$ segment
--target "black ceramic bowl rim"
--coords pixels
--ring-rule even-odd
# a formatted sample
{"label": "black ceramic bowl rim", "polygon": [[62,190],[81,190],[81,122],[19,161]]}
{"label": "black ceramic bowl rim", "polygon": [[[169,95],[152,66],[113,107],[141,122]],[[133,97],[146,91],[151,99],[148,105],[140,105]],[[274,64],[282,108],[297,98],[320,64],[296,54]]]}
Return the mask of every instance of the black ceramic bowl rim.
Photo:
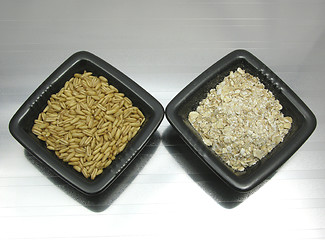
{"label": "black ceramic bowl rim", "polygon": [[[263,63],[253,55],[245,50],[235,50],[224,57],[201,74],[189,84],[178,94],[173,99],[167,106],[165,110],[166,117],[170,123],[176,130],[186,143],[200,158],[210,169],[236,190],[245,191],[251,190],[273,173],[296,152],[312,133],[316,126],[316,119],[313,113],[293,91],[274,73]],[[195,110],[201,100],[206,97],[209,90],[213,88],[227,76],[231,71],[235,71],[239,67],[258,77],[267,89],[271,91],[280,102],[283,107],[282,111],[285,116],[291,116],[293,120],[292,128],[286,136],[283,142],[279,144],[266,156],[254,166],[247,168],[245,172],[236,172],[224,163],[218,155],[205,145],[195,129],[192,127],[187,118],[189,112]]]}
{"label": "black ceramic bowl rim", "polygon": [[[162,105],[152,96],[135,82],[118,70],[103,60],[91,53],[83,50],[72,55],[53,72],[31,95],[19,109],[12,118],[9,124],[9,129],[14,138],[39,160],[45,163],[63,179],[80,191],[87,194],[95,194],[107,188],[135,158],[147,143],[160,124],[164,116],[164,111]],[[139,131],[122,152],[118,154],[112,164],[93,180],[87,179],[80,173],[76,171],[69,165],[61,160],[51,151],[47,149],[45,143],[37,138],[31,131],[33,121],[37,118],[39,113],[44,109],[51,94],[57,93],[72,76],[75,73],[83,73],[84,70],[92,72],[94,76],[98,76],[102,75],[108,79],[109,83],[116,87],[119,91],[123,93],[142,111],[146,118]]]}

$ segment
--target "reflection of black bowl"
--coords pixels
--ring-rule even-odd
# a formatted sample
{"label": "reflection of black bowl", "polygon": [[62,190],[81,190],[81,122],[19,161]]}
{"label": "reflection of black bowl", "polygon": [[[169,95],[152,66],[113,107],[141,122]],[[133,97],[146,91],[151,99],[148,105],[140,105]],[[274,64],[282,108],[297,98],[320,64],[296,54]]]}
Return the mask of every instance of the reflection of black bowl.
{"label": "reflection of black bowl", "polygon": [[[130,163],[143,148],[160,124],[163,118],[163,108],[160,103],[147,92],[133,81],[118,70],[98,57],[88,52],[79,52],[74,54],[61,65],[42,83],[20,108],[10,121],[9,128],[12,135],[30,152],[40,160],[44,162],[66,181],[83,192],[89,194],[94,194],[99,192],[111,184]],[[146,118],[146,120],[137,134],[128,144],[126,148],[121,152],[107,169],[105,169],[101,175],[97,176],[95,180],[86,179],[79,173],[66,163],[61,160],[51,151],[47,149],[45,143],[37,138],[31,131],[34,121],[45,107],[51,94],[57,93],[72,76],[75,73],[81,73],[86,70],[93,73],[94,76],[103,76],[107,78],[110,84],[116,87],[119,91],[123,93],[142,111]]]}
{"label": "reflection of black bowl", "polygon": [[143,168],[154,154],[161,140],[159,132],[155,131],[146,145],[143,149],[137,156],[135,161],[132,161],[129,165],[119,176],[114,182],[102,191],[97,194],[85,194],[69,184],[63,181],[61,177],[57,174],[42,161],[40,161],[31,154],[25,149],[25,156],[30,163],[35,167],[56,186],[61,190],[71,197],[76,201],[88,209],[95,212],[101,212],[108,208],[124,191],[128,187],[141,171]]}
{"label": "reflection of black bowl", "polygon": [[168,126],[168,127],[163,133],[162,138],[162,142],[170,154],[174,157],[177,162],[184,170],[193,181],[199,186],[222,207],[229,209],[235,208],[242,203],[251,195],[260,188],[263,184],[261,184],[257,187],[249,191],[238,191],[227,184],[223,181],[207,167],[207,165],[192,151],[189,148],[181,138],[174,128],[172,126]]}
{"label": "reflection of black bowl", "polygon": [[[238,190],[246,191],[252,189],[264,180],[285,162],[308,138],[316,127],[316,119],[314,115],[302,101],[285,83],[258,59],[250,53],[244,50],[237,50],[229,54],[213,65],[204,72],[183,89],[168,105],[165,111],[168,120],[194,152],[217,174],[226,182]],[[276,99],[278,99],[283,107],[282,111],[287,116],[291,116],[293,120],[292,128],[287,135],[282,143],[278,144],[271,152],[255,165],[247,169],[243,172],[236,172],[226,165],[217,154],[204,144],[196,130],[191,125],[187,119],[189,112],[195,110],[201,100],[206,97],[207,93],[219,83],[232,71],[234,71],[239,67],[254,76],[259,77],[260,81],[272,92]]]}

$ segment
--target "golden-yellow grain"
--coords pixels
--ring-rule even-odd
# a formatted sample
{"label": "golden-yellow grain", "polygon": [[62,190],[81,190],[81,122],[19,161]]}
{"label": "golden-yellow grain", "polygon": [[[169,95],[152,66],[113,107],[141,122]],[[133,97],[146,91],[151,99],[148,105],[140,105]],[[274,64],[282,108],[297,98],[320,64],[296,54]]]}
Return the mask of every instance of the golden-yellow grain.
{"label": "golden-yellow grain", "polygon": [[55,148],[54,147],[49,145],[49,146],[46,147],[50,150],[55,150]]}
{"label": "golden-yellow grain", "polygon": [[75,112],[80,115],[86,115],[82,110],[76,109]]}
{"label": "golden-yellow grain", "polygon": [[[75,154],[75,157],[80,158],[80,157],[84,157],[85,155],[84,153],[77,153]],[[77,152],[77,151],[76,151]]]}
{"label": "golden-yellow grain", "polygon": [[91,118],[88,124],[88,127],[91,128],[92,128],[94,124],[94,120],[95,119]]}
{"label": "golden-yellow grain", "polygon": [[109,142],[106,142],[106,144],[105,142],[101,148],[101,152],[105,152],[106,150],[109,146]]}
{"label": "golden-yellow grain", "polygon": [[115,146],[116,144],[116,149],[118,149],[119,148],[122,141],[122,139],[120,138],[116,141]]}
{"label": "golden-yellow grain", "polygon": [[[105,118],[110,121],[113,122],[115,121],[115,119],[112,115],[105,115]],[[107,114],[107,112],[105,113]]]}
{"label": "golden-yellow grain", "polygon": [[75,149],[76,153],[85,154],[85,152],[86,152],[84,148],[77,148]]}
{"label": "golden-yellow grain", "polygon": [[96,164],[92,164],[92,166],[91,164],[87,170],[88,173],[91,174],[95,168],[96,166]]}
{"label": "golden-yellow grain", "polygon": [[118,152],[122,152],[126,146],[128,144],[124,143],[118,150]]}
{"label": "golden-yellow grain", "polygon": [[141,125],[142,124],[138,122],[132,123],[134,122],[130,123],[130,126],[136,127],[140,127]]}
{"label": "golden-yellow grain", "polygon": [[128,140],[129,142],[132,138],[133,133],[134,132],[130,131],[128,133]]}
{"label": "golden-yellow grain", "polygon": [[71,134],[73,138],[74,137],[83,138],[84,136],[85,135],[80,132],[76,132]]}
{"label": "golden-yellow grain", "polygon": [[108,127],[103,127],[105,128],[102,128],[96,132],[98,133],[96,134],[100,135],[105,133],[106,130],[107,132]]}
{"label": "golden-yellow grain", "polygon": [[112,126],[114,127],[112,128],[116,128],[117,124],[118,124],[119,120],[117,117],[114,121]]}
{"label": "golden-yellow grain", "polygon": [[74,166],[79,166],[79,162],[77,161],[69,161],[68,164]]}
{"label": "golden-yellow grain", "polygon": [[34,128],[33,127],[32,132],[36,135],[41,136],[42,134],[42,132]]}
{"label": "golden-yellow grain", "polygon": [[94,155],[98,153],[101,149],[100,147],[95,150],[93,152]]}
{"label": "golden-yellow grain", "polygon": [[105,112],[107,109],[99,103],[98,105],[97,103],[97,107],[103,111]]}
{"label": "golden-yellow grain", "polygon": [[95,162],[98,157],[99,157],[100,153],[99,151],[98,153],[94,155],[93,159]]}
{"label": "golden-yellow grain", "polygon": [[74,169],[79,172],[81,171],[81,168],[77,165],[76,165],[72,167],[74,168]]}
{"label": "golden-yellow grain", "polygon": [[90,166],[95,162],[91,161],[87,161],[89,162],[86,162],[82,165],[85,167]]}
{"label": "golden-yellow grain", "polygon": [[103,169],[98,169],[97,174],[96,172],[97,176],[101,174],[103,171]]}
{"label": "golden-yellow grain", "polygon": [[91,175],[91,179],[94,180],[97,175],[97,173],[98,169],[96,168],[92,171]]}
{"label": "golden-yellow grain", "polygon": [[57,142],[64,145],[68,145],[69,144],[68,141],[67,141],[64,139],[60,138]]}
{"label": "golden-yellow grain", "polygon": [[130,122],[137,122],[138,120],[138,119],[130,117],[129,117],[125,119],[125,121]]}
{"label": "golden-yellow grain", "polygon": [[78,117],[74,118],[70,123],[71,124],[73,124],[79,121],[81,119]]}
{"label": "golden-yellow grain", "polygon": [[105,128],[103,127],[104,123],[104,118],[101,118],[97,125],[97,128],[102,129],[100,128]]}
{"label": "golden-yellow grain", "polygon": [[106,111],[106,114],[109,115],[116,113],[119,109],[117,107]]}
{"label": "golden-yellow grain", "polygon": [[58,151],[61,153],[63,153],[69,150],[69,147],[66,147],[61,149]]}
{"label": "golden-yellow grain", "polygon": [[107,168],[112,162],[112,160],[109,160],[105,163],[104,168]]}
{"label": "golden-yellow grain", "polygon": [[86,140],[87,140],[87,137],[85,136],[84,135],[79,144],[81,146],[83,146],[84,145]]}
{"label": "golden-yellow grain", "polygon": [[128,139],[128,136],[126,135],[124,136],[123,137],[121,140],[122,143],[126,143]]}
{"label": "golden-yellow grain", "polygon": [[107,141],[105,142],[109,141],[109,135],[107,133],[103,135],[104,141]]}
{"label": "golden-yellow grain", "polygon": [[89,175],[86,169],[87,168],[83,168],[82,170],[82,174],[83,174],[85,178],[89,178]]}
{"label": "golden-yellow grain", "polygon": [[86,148],[86,152],[87,156],[91,156],[92,152],[92,150],[90,146],[87,146]]}
{"label": "golden-yellow grain", "polygon": [[118,129],[115,134],[115,140],[118,140],[120,136],[121,132],[121,131],[122,130]]}
{"label": "golden-yellow grain", "polygon": [[[84,130],[84,129],[88,129],[88,126],[84,123],[83,122],[75,126],[76,128]],[[86,117],[84,116],[80,116],[80,119],[86,119]]]}
{"label": "golden-yellow grain", "polygon": [[87,129],[82,131],[85,135],[86,135],[91,138],[93,135],[93,133]]}
{"label": "golden-yellow grain", "polygon": [[97,157],[93,160],[95,161],[96,161],[96,162],[101,160],[103,158],[104,154],[102,153],[101,153],[97,156],[96,154]]}
{"label": "golden-yellow grain", "polygon": [[132,118],[134,118],[138,120],[140,117],[138,114],[134,114],[134,113],[129,116]]}
{"label": "golden-yellow grain", "polygon": [[95,117],[99,115],[102,110],[99,108],[95,111],[94,115]]}
{"label": "golden-yellow grain", "polygon": [[69,147],[72,148],[78,148],[79,146],[79,144],[70,144]]}
{"label": "golden-yellow grain", "polygon": [[114,138],[110,143],[109,146],[112,147],[115,145],[116,141]]}
{"label": "golden-yellow grain", "polygon": [[53,104],[51,106],[54,110],[59,111],[61,110],[61,107],[59,105]]}
{"label": "golden-yellow grain", "polygon": [[72,158],[68,160],[71,162],[75,162],[79,161],[79,157],[72,157]]}
{"label": "golden-yellow grain", "polygon": [[99,76],[99,79],[104,82],[107,83],[108,81],[105,77],[101,76]]}
{"label": "golden-yellow grain", "polygon": [[69,154],[65,159],[65,160],[69,161],[75,154],[75,152],[73,152]]}
{"label": "golden-yellow grain", "polygon": [[94,149],[96,145],[96,138],[93,138],[90,145],[91,149]]}
{"label": "golden-yellow grain", "polygon": [[105,163],[100,161],[99,160],[96,164],[96,168],[102,168],[103,167]]}
{"label": "golden-yellow grain", "polygon": [[104,155],[108,155],[107,158],[111,153],[111,147],[110,146],[104,151]]}
{"label": "golden-yellow grain", "polygon": [[52,140],[48,139],[46,142],[47,144],[51,146],[55,146],[54,142]]}
{"label": "golden-yellow grain", "polygon": [[110,150],[109,152],[105,153],[102,158],[101,161],[106,161],[111,153]]}

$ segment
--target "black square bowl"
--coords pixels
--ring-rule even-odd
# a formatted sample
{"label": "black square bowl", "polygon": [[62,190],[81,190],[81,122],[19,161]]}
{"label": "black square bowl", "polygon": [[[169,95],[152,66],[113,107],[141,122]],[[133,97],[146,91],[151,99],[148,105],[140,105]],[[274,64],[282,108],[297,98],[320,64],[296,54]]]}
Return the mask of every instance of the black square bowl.
{"label": "black square bowl", "polygon": [[[278,169],[281,165],[289,159],[307,139],[312,133],[316,126],[316,119],[313,113],[293,91],[274,73],[263,63],[250,53],[245,50],[235,50],[211,66],[188,85],[170,102],[166,108],[165,113],[168,120],[187,144],[214,173],[235,189],[241,191],[246,191],[250,190],[259,184]],[[235,71],[239,67],[259,78],[266,88],[272,92],[276,99],[278,99],[283,107],[282,111],[285,116],[291,116],[293,120],[292,127],[282,143],[278,144],[273,150],[256,164],[242,172],[235,171],[225,164],[221,159],[211,148],[206,146],[198,133],[192,126],[188,120],[188,113],[195,110],[201,100],[206,98],[208,92],[224,79],[231,71]]]}
{"label": "black square bowl", "polygon": [[[82,51],[74,54],[70,57],[53,72],[32,94],[19,109],[12,118],[9,124],[9,129],[14,138],[39,160],[45,163],[67,182],[82,192],[91,195],[98,193],[105,189],[120,175],[143,148],[160,124],[164,116],[164,110],[160,103],[146,91],[132,80],[121,72],[100,58],[88,52]],[[134,105],[142,111],[146,119],[139,131],[122,152],[118,154],[110,166],[104,169],[103,173],[96,177],[95,180],[86,179],[82,174],[76,171],[69,165],[57,157],[53,151],[47,149],[45,143],[37,138],[31,131],[34,121],[46,106],[51,95],[58,92],[71,77],[76,73],[82,73],[85,71],[92,72],[94,76],[103,76],[107,78],[110,84],[114,86],[132,101]]]}

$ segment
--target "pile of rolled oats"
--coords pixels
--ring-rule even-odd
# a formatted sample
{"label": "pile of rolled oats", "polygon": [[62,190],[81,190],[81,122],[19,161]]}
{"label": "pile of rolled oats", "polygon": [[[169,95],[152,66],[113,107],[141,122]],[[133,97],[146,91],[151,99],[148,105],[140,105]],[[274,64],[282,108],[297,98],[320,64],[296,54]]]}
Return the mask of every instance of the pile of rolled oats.
{"label": "pile of rolled oats", "polygon": [[252,166],[265,156],[277,145],[282,142],[291,127],[292,118],[288,116],[285,117],[281,111],[282,107],[270,91],[266,89],[259,79],[246,72],[239,67],[235,72],[231,72],[224,80],[208,93],[207,97],[200,102],[196,110],[189,113],[188,120],[198,132],[207,146],[211,146],[214,151],[231,167],[237,171],[244,171],[246,167]]}

